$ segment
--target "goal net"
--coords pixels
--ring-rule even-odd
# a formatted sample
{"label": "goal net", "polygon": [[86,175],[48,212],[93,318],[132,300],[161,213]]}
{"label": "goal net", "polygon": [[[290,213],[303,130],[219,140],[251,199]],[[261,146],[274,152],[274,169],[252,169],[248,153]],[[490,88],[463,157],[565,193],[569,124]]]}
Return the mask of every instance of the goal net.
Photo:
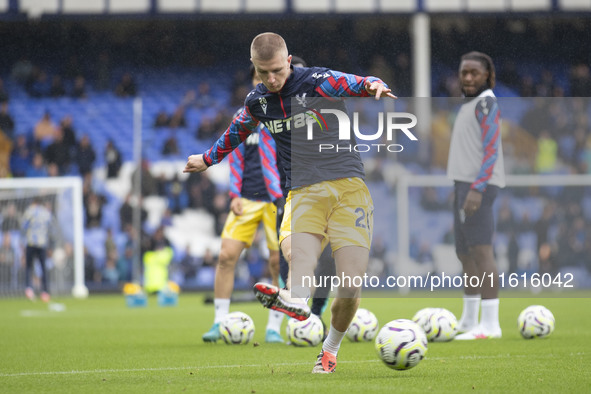
{"label": "goal net", "polygon": [[[84,297],[88,294],[84,279],[82,179],[77,177],[0,179],[0,297],[23,295],[25,287],[25,256],[26,240],[22,228],[23,213],[35,199],[48,208],[53,216],[55,225],[51,232],[46,254],[46,271],[49,292],[53,295],[63,295],[72,294],[77,297]],[[32,272],[32,284],[35,291],[40,291],[41,267],[39,261],[34,260]]]}

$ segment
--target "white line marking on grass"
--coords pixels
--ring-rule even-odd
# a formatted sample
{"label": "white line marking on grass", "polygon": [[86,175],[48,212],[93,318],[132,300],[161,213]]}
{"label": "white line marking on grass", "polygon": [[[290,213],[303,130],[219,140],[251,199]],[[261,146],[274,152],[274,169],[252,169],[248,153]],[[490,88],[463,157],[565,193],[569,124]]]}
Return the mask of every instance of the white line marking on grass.
{"label": "white line marking on grass", "polygon": [[[45,375],[74,375],[89,374],[112,373],[137,372],[147,372],[170,371],[188,370],[242,368],[255,368],[285,366],[294,366],[311,365],[313,362],[299,362],[297,363],[280,363],[248,364],[214,365],[175,367],[146,368],[128,369],[107,369],[85,370],[59,371],[32,372],[12,373],[0,373],[0,377],[42,376]],[[496,355],[471,355],[440,357],[428,357],[425,359],[434,361],[455,359],[466,360],[521,358],[531,357],[531,355],[519,354],[500,354]],[[339,361],[339,364],[360,363],[377,363],[382,361],[378,359],[371,360],[347,360]],[[557,356],[553,354],[547,354],[543,356],[537,354],[535,358],[553,358]],[[569,353],[570,356],[584,356],[585,352]]]}

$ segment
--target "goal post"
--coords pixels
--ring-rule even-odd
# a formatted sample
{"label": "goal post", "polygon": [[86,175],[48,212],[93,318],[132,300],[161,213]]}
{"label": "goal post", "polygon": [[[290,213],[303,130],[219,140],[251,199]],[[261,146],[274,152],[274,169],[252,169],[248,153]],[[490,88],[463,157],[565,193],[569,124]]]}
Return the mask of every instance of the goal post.
{"label": "goal post", "polygon": [[[75,298],[85,298],[88,294],[88,290],[85,284],[84,265],[84,243],[83,236],[84,228],[82,190],[82,177],[48,177],[46,178],[8,178],[0,179],[0,210],[4,222],[9,214],[5,211],[11,207],[15,212],[19,223],[26,206],[34,197],[47,197],[53,201],[53,213],[59,226],[59,230],[63,243],[69,245],[65,254],[59,253],[64,260],[61,265],[72,270],[71,277],[64,276],[56,278],[58,283],[49,283],[50,291],[59,294],[70,292]],[[12,294],[11,290],[24,288],[24,283],[18,283],[18,275],[14,274],[11,278],[4,278],[0,290],[0,296],[4,293]],[[23,250],[26,242],[20,234],[20,225],[18,229],[12,228],[12,232],[16,237],[19,245],[12,245]],[[16,272],[21,264],[17,261],[14,266]],[[57,260],[59,256],[55,255],[53,260]],[[17,255],[23,254],[17,250]],[[60,247],[62,253],[64,248]]]}

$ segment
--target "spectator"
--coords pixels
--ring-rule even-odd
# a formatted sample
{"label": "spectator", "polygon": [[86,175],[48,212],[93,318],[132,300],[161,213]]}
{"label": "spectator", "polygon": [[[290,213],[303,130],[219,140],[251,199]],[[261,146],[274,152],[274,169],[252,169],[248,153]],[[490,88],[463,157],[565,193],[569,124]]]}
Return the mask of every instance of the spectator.
{"label": "spectator", "polygon": [[117,262],[111,256],[107,256],[107,260],[106,261],[105,266],[102,271],[102,282],[107,285],[114,286],[118,284],[119,280],[119,272],[117,268]]}
{"label": "spectator", "polygon": [[118,276],[121,281],[132,281],[132,276],[133,260],[134,252],[133,243],[130,241],[128,241],[125,246],[123,255],[118,259],[117,264]]}
{"label": "spectator", "polygon": [[13,146],[10,159],[10,170],[13,177],[24,177],[27,171],[31,165],[32,158],[32,154],[28,146],[27,138],[25,134],[20,134],[16,137],[16,141]]}
{"label": "spectator", "polygon": [[37,66],[33,66],[33,70],[25,84],[25,89],[29,96],[35,98],[40,98],[49,96],[50,86],[46,72]]}
{"label": "spectator", "polygon": [[108,50],[100,53],[95,69],[96,73],[95,86],[97,90],[101,91],[108,90],[110,86],[111,82],[111,64]]}
{"label": "spectator", "polygon": [[[185,183],[189,196],[189,207],[196,208],[205,208],[209,213],[214,213],[214,198],[216,195],[216,190],[214,185],[212,184],[207,175],[196,173],[191,173]],[[222,208],[225,210],[229,205],[229,201],[226,201],[228,205]]]}
{"label": "spectator", "polygon": [[394,77],[393,81],[394,87],[394,91],[401,97],[411,97],[412,93],[412,79],[409,55],[406,53],[399,53],[396,57],[394,68]]}
{"label": "spectator", "polygon": [[187,91],[181,105],[184,107],[191,106],[198,108],[207,108],[213,106],[215,103],[210,91],[210,86],[208,82],[204,81],[199,84],[197,91],[193,90]]}
{"label": "spectator", "polygon": [[[158,180],[151,174],[150,169],[150,165],[149,160],[143,159],[141,163],[141,194],[144,196],[150,196],[158,194]],[[135,169],[132,173],[132,185],[135,178],[138,173],[138,169]]]}
{"label": "spectator", "polygon": [[38,152],[35,152],[32,159],[32,165],[28,166],[25,174],[26,177],[47,177],[48,173],[42,153]]}
{"label": "spectator", "polygon": [[[121,229],[122,231],[126,231],[129,226],[133,227],[133,213],[134,207],[131,203],[132,196],[130,192],[126,197],[123,203],[120,208],[119,212]],[[142,206],[140,209],[140,220],[142,224],[144,223],[147,218],[148,213]]]}
{"label": "spectator", "polygon": [[538,140],[538,151],[536,157],[536,164],[535,168],[538,173],[547,173],[552,171],[556,168],[557,154],[558,150],[558,146],[555,140],[551,138],[550,134],[547,130],[543,130]]}
{"label": "spectator", "polygon": [[85,281],[88,285],[88,283],[100,281],[100,272],[97,272],[95,266],[95,259],[89,251],[85,245],[84,248],[84,259],[83,257],[85,269],[84,270]]}
{"label": "spectator", "polygon": [[116,261],[118,258],[118,252],[116,244],[113,235],[112,229],[108,228],[107,229],[106,231],[105,250],[107,258],[111,258]]}
{"label": "spectator", "polygon": [[118,97],[124,98],[129,97],[133,97],[137,95],[137,87],[135,82],[130,73],[126,72],[122,77],[118,85],[116,86],[115,93]]}
{"label": "spectator", "polygon": [[96,194],[95,192],[91,191],[85,196],[84,201],[84,205],[86,216],[86,228],[91,228],[100,227],[102,222],[103,212],[103,206],[107,200],[104,196]]}
{"label": "spectator", "polygon": [[218,259],[218,256],[214,255],[211,250],[210,248],[206,248],[205,252],[201,259],[201,264],[199,264],[203,267],[215,267],[216,263]]}
{"label": "spectator", "polygon": [[179,107],[175,109],[169,120],[168,125],[171,128],[186,128],[187,126],[185,115],[185,111],[184,107],[180,106]]}
{"label": "spectator", "polygon": [[56,164],[58,167],[60,176],[61,175],[65,174],[69,171],[69,167],[71,163],[71,151],[69,146],[65,143],[63,138],[64,134],[62,128],[57,128],[55,131],[55,140],[46,148],[45,153],[45,159],[48,164]]}
{"label": "spectator", "polygon": [[69,150],[71,155],[74,156],[77,146],[76,133],[73,124],[73,119],[71,115],[65,115],[60,121],[60,127],[63,133],[63,143],[67,146]]}
{"label": "spectator", "polygon": [[180,266],[183,276],[185,282],[191,282],[195,280],[198,271],[201,265],[202,261],[198,258],[192,255],[190,251],[190,245],[187,245],[184,256],[180,261]]}
{"label": "spectator", "polygon": [[372,57],[371,61],[371,65],[369,73],[371,75],[380,75],[380,78],[387,84],[391,86],[397,86],[394,82],[394,72],[391,66],[384,56],[379,54],[377,54]]}
{"label": "spectator", "polygon": [[519,93],[521,97],[534,97],[535,95],[535,90],[533,77],[529,75],[525,75],[521,80],[520,88],[519,89]]}
{"label": "spectator", "polygon": [[571,71],[570,83],[571,89],[571,97],[591,97],[591,75],[590,70],[588,64],[581,63],[574,66]]}
{"label": "spectator", "polygon": [[445,210],[449,209],[447,202],[440,200],[437,194],[437,190],[432,187],[425,187],[422,192],[420,203],[424,210],[431,211]]}
{"label": "spectator", "polygon": [[14,139],[14,130],[15,124],[13,119],[8,110],[8,101],[0,102],[0,131],[4,133],[11,141]]}
{"label": "spectator", "polygon": [[161,221],[160,222],[160,226],[167,227],[169,227],[173,225],[173,213],[169,206],[167,207],[162,215]]}
{"label": "spectator", "polygon": [[50,112],[46,111],[43,115],[41,119],[37,122],[34,128],[34,136],[35,146],[43,148],[49,145],[55,139],[57,126],[55,124],[52,120]]}
{"label": "spectator", "polygon": [[507,234],[514,228],[516,224],[511,207],[509,201],[511,200],[507,199],[501,203],[498,213],[497,225],[496,227],[498,232]]}
{"label": "spectator", "polygon": [[89,136],[85,134],[81,139],[78,146],[76,156],[76,160],[80,174],[84,176],[85,175],[91,173],[96,159],[96,155],[94,150],[90,142]]}
{"label": "spectator", "polygon": [[165,110],[160,110],[157,114],[155,119],[154,122],[153,127],[156,128],[168,127],[169,123],[169,117]]}
{"label": "spectator", "polygon": [[514,61],[509,59],[504,61],[498,76],[500,81],[501,81],[510,88],[518,92],[520,83],[519,74],[516,65]]}
{"label": "spectator", "polygon": [[47,175],[45,176],[52,177],[57,177],[61,175],[60,172],[58,165],[54,163],[48,163],[47,166]]}
{"label": "spectator", "polygon": [[85,78],[81,75],[79,75],[75,77],[74,81],[74,85],[70,95],[73,98],[79,99],[83,99],[87,98],[86,86],[86,82]]}
{"label": "spectator", "polygon": [[179,150],[177,140],[175,136],[171,136],[166,140],[162,149],[162,154],[165,155],[177,155],[179,154]]}
{"label": "spectator", "polygon": [[509,273],[516,273],[518,269],[518,259],[520,250],[515,231],[511,230],[510,232],[508,245],[507,248],[507,256],[509,264]]}
{"label": "spectator", "polygon": [[188,196],[185,188],[183,182],[179,179],[177,174],[175,174],[172,180],[166,184],[166,195],[168,202],[168,206],[172,213],[177,214],[181,213],[187,207],[188,203]]}
{"label": "spectator", "polygon": [[73,54],[64,62],[65,64],[62,74],[67,79],[75,79],[78,75],[83,75],[83,70],[80,64],[79,57],[75,54]]}
{"label": "spectator", "polygon": [[9,101],[9,95],[5,88],[3,79],[1,77],[0,79],[0,103],[4,103]]}
{"label": "spectator", "polygon": [[554,93],[556,84],[555,86],[554,76],[552,72],[546,69],[542,71],[541,80],[536,86],[536,96],[541,97],[552,97]]}
{"label": "spectator", "polygon": [[105,248],[106,257],[106,261],[105,266],[102,271],[102,279],[103,283],[110,285],[116,285],[119,281],[119,272],[117,268],[117,262],[119,257],[117,247],[114,240],[112,230],[109,228],[106,233]]}
{"label": "spectator", "polygon": [[107,164],[107,178],[114,178],[118,177],[120,168],[121,168],[122,164],[121,154],[114,144],[112,140],[109,140],[105,149],[105,161]]}
{"label": "spectator", "polygon": [[202,119],[200,124],[197,130],[196,137],[199,141],[207,142],[211,141],[217,137],[219,130],[216,129],[214,120],[206,117]]}
{"label": "spectator", "polygon": [[2,241],[0,245],[0,288],[8,289],[11,284],[12,280],[12,276],[13,268],[15,264],[16,254],[14,249],[11,243],[11,236],[10,232],[4,232],[2,236]]}
{"label": "spectator", "polygon": [[52,80],[49,92],[49,96],[53,98],[59,98],[65,96],[66,92],[65,87],[64,89],[63,82],[61,76],[57,75],[52,76]]}
{"label": "spectator", "polygon": [[25,85],[23,84],[29,79],[30,75],[33,71],[33,66],[32,62],[25,57],[22,57],[12,66],[10,74],[12,79],[14,79],[17,83]]}
{"label": "spectator", "polygon": [[2,222],[1,227],[1,232],[8,232],[20,229],[20,224],[19,220],[16,206],[14,202],[9,202],[1,213]]}

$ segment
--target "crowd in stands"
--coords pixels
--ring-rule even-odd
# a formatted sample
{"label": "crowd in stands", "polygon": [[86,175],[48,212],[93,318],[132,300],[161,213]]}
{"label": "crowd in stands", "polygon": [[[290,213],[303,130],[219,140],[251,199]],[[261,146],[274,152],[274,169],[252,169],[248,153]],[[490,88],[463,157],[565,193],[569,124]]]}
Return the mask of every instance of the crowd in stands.
{"label": "crowd in stands", "polygon": [[[136,204],[143,205],[130,194],[118,203],[119,227],[105,226],[105,208],[115,197],[97,183],[119,178],[124,161],[117,141],[110,139],[102,148],[105,179],[96,178],[97,148],[90,137],[91,130],[77,130],[77,113],[57,119],[49,108],[31,130],[17,130],[18,119],[13,119],[10,108],[12,91],[7,90],[4,81],[0,78],[0,137],[10,149],[5,152],[0,151],[0,176],[27,177],[74,175],[84,178],[83,196],[85,217],[85,231],[100,230],[104,232],[104,252],[100,258],[86,247],[85,254],[86,280],[90,286],[116,286],[133,278],[134,242],[138,241],[142,253],[173,243],[166,238],[166,228],[173,224],[173,216],[189,210],[203,210],[213,218],[215,235],[220,235],[229,207],[228,192],[203,174],[191,174],[185,178],[179,174],[169,177],[152,172],[152,160],[147,156],[142,160],[141,194],[143,199],[156,195],[166,201],[167,208],[156,228],[147,225],[148,211],[141,209],[142,232],[138,235],[133,225],[133,211]],[[566,100],[540,99],[512,124],[505,148],[507,168],[513,173],[591,174],[591,136],[589,100],[570,98]],[[511,270],[525,269],[517,262],[521,245],[518,241],[524,234],[535,233],[536,241],[535,250],[540,271],[553,272],[566,265],[581,266],[591,271],[591,233],[588,189],[583,188],[542,188],[534,194],[544,203],[534,219],[519,213],[511,204],[511,198],[523,197],[518,190],[509,190],[507,199],[500,199],[498,231],[507,241]],[[14,88],[32,98],[70,99],[92,101],[96,94],[110,94],[115,101],[141,94],[142,86],[134,77],[133,71],[123,71],[116,82],[109,55],[102,51],[97,59],[94,75],[86,75],[76,56],[69,57],[61,73],[53,73],[23,58],[13,65],[9,78],[15,82]],[[237,70],[227,104],[221,107],[217,98],[218,88],[211,88],[215,81],[205,80],[178,93],[177,105],[172,111],[162,108],[153,113],[152,129],[172,131],[158,148],[163,157],[177,158],[184,143],[174,131],[183,129],[206,147],[223,132],[249,90],[246,75]],[[574,63],[566,77],[545,69],[535,75],[525,74],[507,60],[498,65],[498,82],[516,97],[591,97],[591,76],[588,64]],[[209,248],[201,255],[194,255],[187,246],[175,247],[176,254],[170,265],[170,277],[182,284],[198,284],[199,271],[214,269],[217,252]],[[401,97],[411,95],[411,66],[408,53],[398,53],[393,65],[382,55],[373,56],[367,72],[383,77]],[[259,238],[245,256],[243,271],[236,276],[247,281],[264,276],[264,257]],[[0,250],[1,269],[12,257],[6,235],[15,229],[13,205],[0,202],[3,240]],[[454,71],[439,74],[434,86],[434,96],[459,96],[458,81]],[[425,212],[450,210],[449,196],[439,196],[434,189],[425,188],[421,203]],[[385,247],[383,242],[371,252],[376,272],[384,272]],[[432,258],[428,244],[419,244],[411,251],[416,261],[426,261]],[[431,160],[420,164],[425,171],[441,170],[442,165],[433,154]],[[188,116],[193,110],[216,109],[195,123]]]}

